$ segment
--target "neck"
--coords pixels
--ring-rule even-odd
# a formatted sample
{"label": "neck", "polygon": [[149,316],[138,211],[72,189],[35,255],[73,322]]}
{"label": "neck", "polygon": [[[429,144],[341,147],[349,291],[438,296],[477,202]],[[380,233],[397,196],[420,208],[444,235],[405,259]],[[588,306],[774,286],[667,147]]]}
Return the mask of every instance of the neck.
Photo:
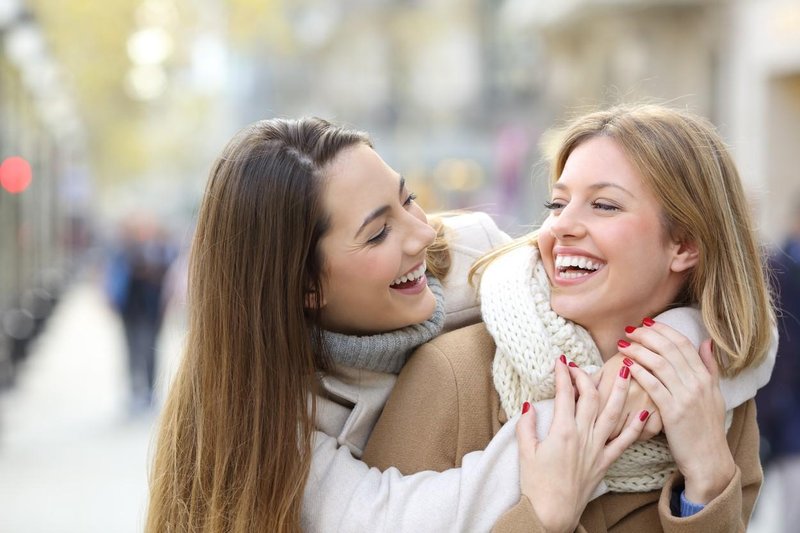
{"label": "neck", "polygon": [[625,338],[624,328],[626,324],[622,325],[615,323],[613,324],[606,324],[601,327],[587,328],[599,351],[603,360],[606,361],[619,352],[617,344],[618,340]]}

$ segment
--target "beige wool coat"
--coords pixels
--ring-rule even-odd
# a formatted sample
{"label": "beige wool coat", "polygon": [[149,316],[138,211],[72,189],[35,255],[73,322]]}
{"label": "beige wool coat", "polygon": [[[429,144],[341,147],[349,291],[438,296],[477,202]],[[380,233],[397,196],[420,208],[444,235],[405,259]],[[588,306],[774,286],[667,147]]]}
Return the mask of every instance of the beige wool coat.
{"label": "beige wool coat", "polygon": [[[370,465],[383,469],[393,465],[405,474],[427,470],[441,471],[460,465],[462,457],[471,451],[483,449],[506,420],[490,374],[496,346],[483,324],[476,324],[441,336],[418,348],[399,376],[391,396],[367,443],[362,459]],[[581,517],[577,532],[607,532],[634,533],[658,531],[675,532],[744,532],[763,479],[758,453],[759,438],[753,399],[734,409],[733,421],[726,437],[737,466],[736,474],[724,492],[694,516],[683,518],[672,516],[670,502],[673,487],[683,486],[680,473],[673,475],[662,490],[631,494],[606,494],[590,502]],[[495,526],[495,531],[545,531],[528,500],[524,496],[517,505],[507,512]]]}

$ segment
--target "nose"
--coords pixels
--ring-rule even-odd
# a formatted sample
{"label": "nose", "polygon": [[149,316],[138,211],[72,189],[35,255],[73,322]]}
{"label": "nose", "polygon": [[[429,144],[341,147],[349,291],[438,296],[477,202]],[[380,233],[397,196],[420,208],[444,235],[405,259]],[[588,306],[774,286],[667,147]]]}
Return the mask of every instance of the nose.
{"label": "nose", "polygon": [[436,232],[434,228],[430,226],[425,218],[419,218],[413,214],[408,213],[406,218],[408,223],[406,236],[403,243],[404,251],[407,255],[414,256],[419,256],[433,243],[436,236]]}
{"label": "nose", "polygon": [[549,230],[554,237],[560,240],[566,240],[572,238],[579,238],[585,235],[586,229],[580,214],[578,206],[568,204],[557,213],[551,213],[549,220]]}

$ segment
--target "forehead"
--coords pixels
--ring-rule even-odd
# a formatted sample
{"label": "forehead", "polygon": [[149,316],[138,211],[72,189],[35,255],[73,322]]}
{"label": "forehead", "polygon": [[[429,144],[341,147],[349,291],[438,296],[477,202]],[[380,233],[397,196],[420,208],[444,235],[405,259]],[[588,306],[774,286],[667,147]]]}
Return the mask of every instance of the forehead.
{"label": "forehead", "polygon": [[360,225],[371,212],[398,198],[401,176],[387,165],[373,149],[363,143],[347,148],[337,155],[325,169],[325,204],[334,226],[344,223],[351,225],[356,222]]}
{"label": "forehead", "polygon": [[632,192],[644,192],[646,185],[640,173],[632,163],[618,142],[611,137],[603,136],[596,136],[588,139],[580,143],[571,151],[557,180],[553,185],[553,189],[566,189],[579,186],[590,186],[600,183],[606,183],[623,187]]}

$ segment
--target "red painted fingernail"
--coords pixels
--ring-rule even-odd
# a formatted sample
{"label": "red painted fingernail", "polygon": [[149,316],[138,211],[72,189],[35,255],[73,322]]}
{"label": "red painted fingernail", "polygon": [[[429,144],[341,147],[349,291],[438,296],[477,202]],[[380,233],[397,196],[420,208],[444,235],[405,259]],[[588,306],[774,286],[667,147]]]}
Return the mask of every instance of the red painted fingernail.
{"label": "red painted fingernail", "polygon": [[523,403],[522,410],[522,414],[524,414],[528,412],[530,408],[530,403],[526,401]]}
{"label": "red painted fingernail", "polygon": [[650,413],[646,410],[643,410],[639,415],[639,417],[640,421],[644,421],[648,418],[649,414]]}
{"label": "red painted fingernail", "polygon": [[567,360],[564,354],[561,354],[559,358],[562,363],[567,364]]}
{"label": "red painted fingernail", "polygon": [[648,317],[645,317],[642,322],[643,324],[644,325],[649,327],[654,325],[656,323],[655,322],[652,318]]}
{"label": "red painted fingernail", "polygon": [[618,344],[618,347],[622,348],[626,348],[630,346],[630,342],[620,339],[617,344]]}
{"label": "red painted fingernail", "polygon": [[622,366],[620,369],[619,376],[624,379],[626,379],[629,377],[630,369],[626,366]]}
{"label": "red painted fingernail", "polygon": [[625,357],[622,362],[627,367],[633,366],[634,361],[627,357]]}
{"label": "red painted fingernail", "polygon": [[631,326],[626,326],[625,328],[625,332],[629,334],[633,333],[636,329],[635,327]]}
{"label": "red painted fingernail", "polygon": [[568,366],[576,368],[579,366],[577,364],[571,361],[568,364]]}

